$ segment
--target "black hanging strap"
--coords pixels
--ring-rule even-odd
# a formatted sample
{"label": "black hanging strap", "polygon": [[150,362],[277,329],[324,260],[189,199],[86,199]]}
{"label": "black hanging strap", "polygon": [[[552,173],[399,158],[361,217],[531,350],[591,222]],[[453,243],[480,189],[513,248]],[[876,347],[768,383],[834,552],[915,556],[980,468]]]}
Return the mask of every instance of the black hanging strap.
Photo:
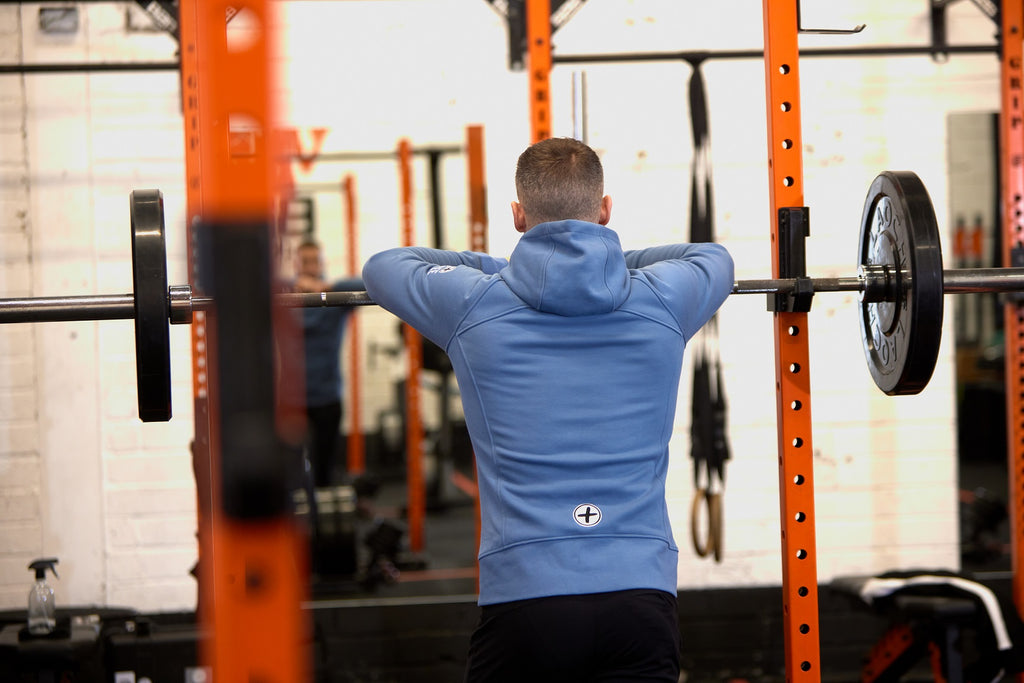
{"label": "black hanging strap", "polygon": [[[718,562],[722,556],[722,494],[725,482],[725,463],[730,457],[727,427],[727,407],[717,340],[717,315],[711,318],[700,333],[700,343],[694,344],[694,368],[691,410],[691,456],[694,462],[693,470],[695,497],[691,512],[691,531],[695,550],[701,558],[711,553]],[[689,87],[691,122],[694,145],[694,158],[691,170],[690,207],[690,242],[714,242],[711,159],[707,101],[700,61],[695,61]],[[696,515],[701,505],[706,506],[707,524],[706,541],[700,541]]]}
{"label": "black hanging strap", "polygon": [[713,221],[713,211],[711,187],[710,144],[707,104],[704,81],[699,62],[694,64],[689,86],[689,93],[692,133],[694,145],[694,159],[691,169],[690,242],[708,242],[714,240]]}

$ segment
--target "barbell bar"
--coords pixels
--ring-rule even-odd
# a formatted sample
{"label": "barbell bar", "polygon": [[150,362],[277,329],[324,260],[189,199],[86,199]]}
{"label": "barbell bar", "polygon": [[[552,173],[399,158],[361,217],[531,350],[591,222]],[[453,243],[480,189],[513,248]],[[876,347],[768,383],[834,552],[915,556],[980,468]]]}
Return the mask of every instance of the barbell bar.
{"label": "barbell bar", "polygon": [[[1024,268],[983,268],[943,270],[938,227],[930,197],[915,173],[886,171],[875,179],[869,189],[862,213],[858,272],[855,277],[754,279],[736,281],[731,294],[787,295],[798,291],[858,293],[860,299],[862,340],[869,369],[877,386],[889,395],[918,394],[925,387],[934,369],[941,337],[943,295],[994,292],[1024,292]],[[170,393],[169,324],[191,324],[194,312],[212,308],[214,298],[194,295],[189,285],[167,286],[163,201],[159,190],[135,190],[130,195],[134,292],[125,294],[0,298],[0,324],[123,319],[135,321],[139,412],[142,421],[165,421],[171,418]],[[293,308],[375,305],[365,290],[315,293],[277,293],[275,304]]]}
{"label": "barbell bar", "polygon": [[[105,320],[133,320],[135,316],[135,296],[131,292],[122,294],[0,298],[0,324]],[[943,271],[943,294],[1004,293],[1024,291],[1024,267],[1009,268],[974,268]],[[367,292],[359,290],[318,292],[283,292],[275,295],[275,303],[287,308],[306,308],[377,305]],[[808,278],[814,292],[839,292],[858,293],[865,303],[886,301],[885,296],[870,298],[869,292],[885,287],[885,275],[877,274],[848,277],[824,277]],[[213,297],[192,294],[190,285],[173,285],[167,289],[169,324],[191,324],[193,312],[212,309]],[[799,281],[795,278],[737,280],[732,290],[732,295],[763,294],[789,294],[796,291]]]}
{"label": "barbell bar", "polygon": [[[129,293],[112,295],[83,295],[0,299],[0,324],[100,320],[135,320],[135,294]],[[290,308],[304,308],[376,305],[365,291],[338,291],[340,292],[304,293],[283,292],[275,296],[275,303]],[[212,309],[213,297],[194,295],[190,285],[169,286],[167,291],[169,324],[191,324],[193,311]]]}

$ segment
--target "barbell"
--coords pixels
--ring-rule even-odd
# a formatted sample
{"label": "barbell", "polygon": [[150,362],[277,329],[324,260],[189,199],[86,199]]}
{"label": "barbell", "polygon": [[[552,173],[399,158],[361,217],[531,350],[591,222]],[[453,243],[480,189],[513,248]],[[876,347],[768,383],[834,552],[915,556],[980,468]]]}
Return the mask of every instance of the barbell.
{"label": "barbell", "polygon": [[[1024,292],[1024,268],[986,268],[943,270],[939,231],[932,202],[921,180],[912,172],[882,172],[869,187],[861,219],[857,275],[833,278],[785,278],[736,281],[731,293],[781,295],[826,292],[859,292],[861,337],[869,370],[877,386],[888,395],[917,394],[925,388],[935,368],[941,337],[944,293]],[[13,298],[0,299],[0,324],[64,321],[134,319],[139,416],[142,421],[167,421],[171,418],[169,324],[191,324],[194,311],[210,308],[213,298],[193,295],[190,285],[168,286],[164,229],[163,197],[159,190],[135,190],[129,197],[132,246],[133,292],[128,294]],[[274,296],[277,303],[287,307],[355,306],[375,304],[365,291],[309,293],[281,293]]]}

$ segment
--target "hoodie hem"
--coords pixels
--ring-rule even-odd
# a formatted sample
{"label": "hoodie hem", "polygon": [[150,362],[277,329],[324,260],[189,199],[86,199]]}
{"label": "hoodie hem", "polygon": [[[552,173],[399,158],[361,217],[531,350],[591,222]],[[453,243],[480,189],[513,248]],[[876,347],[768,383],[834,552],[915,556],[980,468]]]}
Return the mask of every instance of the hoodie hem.
{"label": "hoodie hem", "polygon": [[480,605],[493,604],[540,597],[597,593],[634,589],[658,589],[674,594],[677,590],[678,550],[665,538],[609,537],[577,538],[569,540],[541,541],[518,545],[488,554],[480,558]]}

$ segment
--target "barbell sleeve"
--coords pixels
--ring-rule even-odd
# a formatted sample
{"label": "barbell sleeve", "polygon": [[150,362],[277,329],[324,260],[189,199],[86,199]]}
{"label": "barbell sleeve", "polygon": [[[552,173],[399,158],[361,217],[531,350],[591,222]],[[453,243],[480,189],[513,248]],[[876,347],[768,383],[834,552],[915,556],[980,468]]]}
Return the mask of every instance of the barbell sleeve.
{"label": "barbell sleeve", "polygon": [[1020,267],[1006,268],[986,268],[943,270],[943,293],[948,294],[983,293],[988,292],[1024,292],[1024,268]]}
{"label": "barbell sleeve", "polygon": [[12,298],[0,299],[0,323],[19,323],[100,320],[135,319],[135,307],[134,294],[117,295],[95,295]]}
{"label": "barbell sleeve", "polygon": [[[964,294],[994,292],[1024,292],[1024,267],[1000,267],[943,270],[943,294]],[[782,294],[794,292],[798,280],[791,279],[753,279],[736,281],[731,294]],[[853,277],[821,278],[810,278],[813,292],[864,292],[871,274],[863,274]]]}

